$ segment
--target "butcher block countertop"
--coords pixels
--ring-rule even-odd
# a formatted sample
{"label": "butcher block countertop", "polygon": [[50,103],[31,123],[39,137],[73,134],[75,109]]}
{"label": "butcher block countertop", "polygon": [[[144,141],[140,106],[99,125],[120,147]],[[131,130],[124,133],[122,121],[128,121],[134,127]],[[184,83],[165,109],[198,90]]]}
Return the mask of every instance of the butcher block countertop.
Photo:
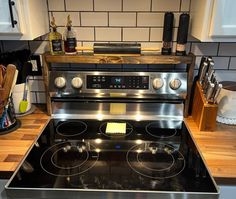
{"label": "butcher block countertop", "polygon": [[37,106],[37,107],[33,114],[17,118],[21,121],[21,127],[14,131],[10,133],[4,135],[0,135],[0,178],[7,178],[14,172],[17,167],[17,166],[29,149],[30,147],[37,138],[47,124],[50,117],[46,115],[46,110],[45,106]]}
{"label": "butcher block countertop", "polygon": [[199,131],[197,126],[191,116],[190,118],[185,119],[187,126],[189,129],[193,138],[194,138],[196,144],[197,144],[198,148],[203,156],[212,175],[218,183],[227,184],[232,184],[236,185],[236,126],[222,124],[218,123],[215,131]]}
{"label": "butcher block countertop", "polygon": [[[199,131],[196,125],[191,117],[184,120],[185,121],[196,143],[206,162],[211,173],[215,179],[219,182],[231,183],[236,184],[236,126],[230,126],[221,124],[217,124],[217,129],[213,132]],[[0,178],[9,177],[13,173],[17,166],[29,149],[32,144],[42,131],[48,122],[50,118],[46,113],[44,106],[37,106],[37,107],[33,114],[32,114],[19,118],[22,124],[20,128],[15,131],[5,135],[0,135]]]}

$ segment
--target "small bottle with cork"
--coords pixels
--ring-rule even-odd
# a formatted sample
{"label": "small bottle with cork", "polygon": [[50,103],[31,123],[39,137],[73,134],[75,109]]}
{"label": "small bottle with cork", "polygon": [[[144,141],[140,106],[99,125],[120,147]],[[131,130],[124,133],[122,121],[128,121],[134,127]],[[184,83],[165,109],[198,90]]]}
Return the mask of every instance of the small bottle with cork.
{"label": "small bottle with cork", "polygon": [[50,34],[49,32],[49,37],[50,51],[52,55],[55,55],[64,53],[63,50],[62,35],[58,32],[57,31],[57,27],[55,23],[55,19],[52,15],[51,28],[52,28]]}
{"label": "small bottle with cork", "polygon": [[76,38],[76,34],[72,29],[72,19],[71,21],[70,16],[69,14],[67,18],[67,22],[66,29],[64,35],[64,41],[65,53],[68,54],[76,54],[76,42],[77,44]]}

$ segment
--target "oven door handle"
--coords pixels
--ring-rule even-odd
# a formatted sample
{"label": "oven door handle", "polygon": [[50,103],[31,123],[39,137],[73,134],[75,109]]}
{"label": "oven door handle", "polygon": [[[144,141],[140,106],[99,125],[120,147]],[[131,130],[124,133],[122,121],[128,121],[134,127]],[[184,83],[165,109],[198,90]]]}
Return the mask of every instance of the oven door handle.
{"label": "oven door handle", "polygon": [[112,98],[102,99],[81,98],[50,98],[55,102],[84,102],[89,103],[87,102],[94,103],[129,103],[169,103],[180,104],[184,103],[184,100],[176,99],[171,99],[163,101],[163,99],[129,99],[117,98],[111,99]]}

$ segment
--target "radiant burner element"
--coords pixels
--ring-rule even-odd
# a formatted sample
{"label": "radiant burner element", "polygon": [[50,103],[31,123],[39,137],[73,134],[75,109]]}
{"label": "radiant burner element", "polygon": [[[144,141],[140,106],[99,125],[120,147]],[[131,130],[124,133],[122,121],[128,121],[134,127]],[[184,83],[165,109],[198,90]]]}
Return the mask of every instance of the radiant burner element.
{"label": "radiant burner element", "polygon": [[81,121],[69,121],[67,122],[63,122],[58,125],[56,129],[56,131],[59,135],[67,137],[70,137],[79,135],[83,133],[87,130],[87,124]]}
{"label": "radiant burner element", "polygon": [[182,172],[185,167],[185,160],[183,155],[177,150],[173,147],[169,145],[163,143],[157,142],[152,142],[150,143],[145,143],[133,146],[127,153],[126,158],[129,166],[136,172],[141,175],[149,178],[158,179],[170,178],[176,176]]}
{"label": "radiant burner element", "polygon": [[64,142],[57,144],[54,145],[46,150],[42,155],[40,159],[40,164],[43,170],[50,174],[54,176],[58,176],[65,177],[78,175],[83,173],[87,171],[93,167],[96,163],[98,159],[99,155],[96,151],[97,151],[95,147],[89,143],[81,142],[83,141],[80,141],[76,142]]}
{"label": "radiant burner element", "polygon": [[152,136],[158,138],[168,138],[172,137],[176,135],[177,131],[176,129],[160,129],[160,123],[158,122],[154,122],[147,124],[145,128],[146,132]]}
{"label": "radiant burner element", "polygon": [[124,137],[130,135],[133,131],[133,127],[130,123],[123,121],[114,121],[117,123],[126,123],[126,133],[124,134],[110,134],[108,133],[107,135],[106,130],[107,124],[110,123],[115,122],[113,121],[107,121],[103,123],[102,123],[99,128],[100,133],[101,133],[106,136],[109,137]]}

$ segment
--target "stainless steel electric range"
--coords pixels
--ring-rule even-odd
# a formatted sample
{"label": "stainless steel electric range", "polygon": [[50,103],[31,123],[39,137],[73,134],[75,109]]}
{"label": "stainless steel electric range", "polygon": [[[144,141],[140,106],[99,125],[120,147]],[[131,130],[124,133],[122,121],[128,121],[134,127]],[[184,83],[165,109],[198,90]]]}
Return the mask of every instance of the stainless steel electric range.
{"label": "stainless steel electric range", "polygon": [[49,91],[52,102],[52,118],[6,186],[7,196],[14,198],[97,198],[128,198],[193,199],[218,199],[218,190],[183,120],[184,104],[187,93],[187,73],[183,72],[112,72],[62,71],[50,71]]}

